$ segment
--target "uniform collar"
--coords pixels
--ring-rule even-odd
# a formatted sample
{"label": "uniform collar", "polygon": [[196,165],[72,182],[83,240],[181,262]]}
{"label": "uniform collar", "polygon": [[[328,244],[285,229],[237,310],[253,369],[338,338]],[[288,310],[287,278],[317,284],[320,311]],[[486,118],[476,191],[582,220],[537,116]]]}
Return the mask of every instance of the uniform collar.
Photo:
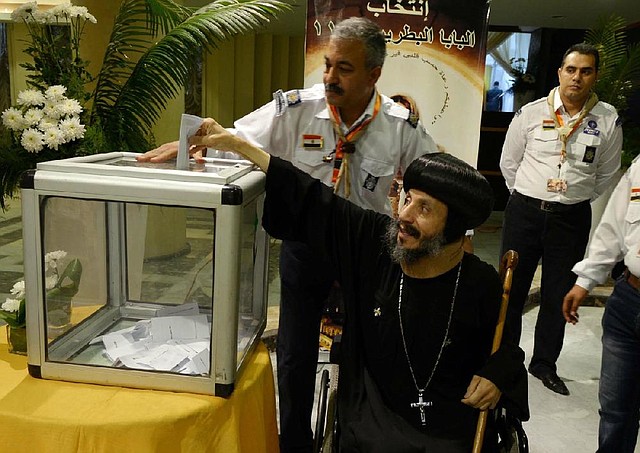
{"label": "uniform collar", "polygon": [[[581,110],[572,117],[569,114],[564,107],[561,100],[559,90],[559,86],[555,89],[554,96],[553,104],[554,110],[555,112],[559,112],[561,115],[571,119],[576,117],[581,114],[582,110]],[[586,103],[588,101],[585,101],[585,105]],[[583,104],[583,108],[584,110],[584,106]]]}
{"label": "uniform collar", "polygon": [[562,114],[567,115],[567,114],[566,110],[565,110],[561,100],[559,91],[559,87],[558,86],[554,93],[554,98],[553,103],[555,113],[556,112],[560,111]]}
{"label": "uniform collar", "polygon": [[[377,91],[375,89],[365,110],[361,116],[355,121],[351,128],[355,127],[363,121],[372,116],[374,109]],[[316,118],[323,119],[330,119],[329,110],[325,102],[325,107],[316,114]],[[340,126],[345,128],[344,123]]]}

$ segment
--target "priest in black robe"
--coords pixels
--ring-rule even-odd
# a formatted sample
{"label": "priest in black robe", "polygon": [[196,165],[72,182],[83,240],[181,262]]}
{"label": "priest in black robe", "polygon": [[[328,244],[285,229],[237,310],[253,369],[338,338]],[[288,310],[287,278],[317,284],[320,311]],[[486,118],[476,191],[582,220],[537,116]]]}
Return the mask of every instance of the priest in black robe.
{"label": "priest in black robe", "polygon": [[[490,353],[501,300],[502,285],[495,269],[475,256],[464,252],[462,246],[465,231],[479,226],[491,213],[494,195],[487,181],[477,170],[451,155],[442,153],[428,154],[416,159],[408,168],[404,176],[405,199],[397,220],[359,207],[333,194],[332,189],[283,161],[232,135],[209,118],[190,144],[241,153],[267,173],[263,226],[273,237],[307,243],[319,253],[325,254],[334,267],[344,294],[345,322],[343,329],[338,396],[338,412],[340,431],[340,451],[370,453],[471,452],[479,411],[494,408],[499,404],[520,420],[528,420],[527,381],[523,352],[513,341],[507,329],[496,353]],[[497,442],[495,432],[489,427],[482,452],[493,451]]]}

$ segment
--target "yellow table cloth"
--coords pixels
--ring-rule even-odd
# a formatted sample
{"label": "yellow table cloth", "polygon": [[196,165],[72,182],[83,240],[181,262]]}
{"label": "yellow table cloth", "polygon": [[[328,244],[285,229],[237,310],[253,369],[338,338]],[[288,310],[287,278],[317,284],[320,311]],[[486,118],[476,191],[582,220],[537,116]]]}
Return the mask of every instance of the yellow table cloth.
{"label": "yellow table cloth", "polygon": [[26,357],[8,353],[5,327],[1,327],[0,332],[0,451],[7,452],[44,453],[89,452],[93,453],[162,452],[278,453],[278,443],[273,376],[269,353],[261,342],[248,360],[231,397],[227,399],[205,395],[136,389],[48,380],[32,378],[28,373]]}

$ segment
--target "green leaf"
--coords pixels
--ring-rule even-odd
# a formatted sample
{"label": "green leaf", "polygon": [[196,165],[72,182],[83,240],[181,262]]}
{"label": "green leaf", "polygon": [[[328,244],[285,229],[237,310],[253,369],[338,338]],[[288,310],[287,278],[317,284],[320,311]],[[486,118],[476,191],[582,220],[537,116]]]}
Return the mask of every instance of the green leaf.
{"label": "green leaf", "polygon": [[[196,62],[203,51],[212,51],[222,42],[237,34],[249,32],[264,25],[279,12],[290,8],[287,4],[278,0],[217,0],[197,10],[183,7],[170,0],[124,0],[117,15],[94,95],[91,123],[98,121],[103,125],[107,139],[115,149],[139,151],[148,149],[151,130],[170,99],[175,98],[188,80]],[[156,41],[159,32],[165,35]]]}

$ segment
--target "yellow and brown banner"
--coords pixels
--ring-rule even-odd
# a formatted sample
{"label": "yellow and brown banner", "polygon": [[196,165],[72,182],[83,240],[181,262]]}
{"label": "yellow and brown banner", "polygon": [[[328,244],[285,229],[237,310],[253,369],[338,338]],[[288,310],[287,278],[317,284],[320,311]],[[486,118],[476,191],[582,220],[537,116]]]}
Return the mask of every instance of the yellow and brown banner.
{"label": "yellow and brown banner", "polygon": [[378,85],[381,92],[389,96],[397,94],[409,95],[415,100],[422,122],[443,149],[476,166],[484,88],[484,67],[489,7],[490,0],[370,0],[308,0],[305,72],[305,87],[321,82],[324,65],[324,51],[326,42],[335,24],[346,17],[364,16],[378,23],[386,35],[388,55]]}

